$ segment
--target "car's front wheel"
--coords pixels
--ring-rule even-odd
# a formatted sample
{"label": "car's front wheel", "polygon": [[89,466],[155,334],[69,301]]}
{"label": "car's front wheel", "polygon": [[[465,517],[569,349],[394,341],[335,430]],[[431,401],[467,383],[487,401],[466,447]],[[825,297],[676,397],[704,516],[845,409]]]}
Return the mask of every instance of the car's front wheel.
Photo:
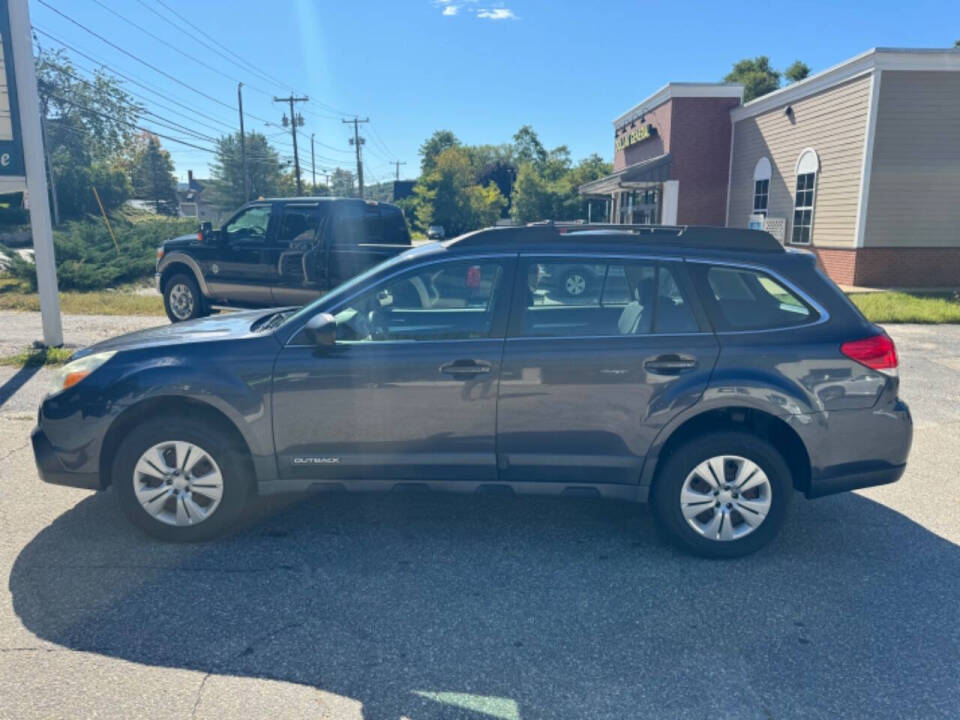
{"label": "car's front wheel", "polygon": [[206,315],[206,304],[196,281],[192,276],[180,273],[173,276],[166,283],[163,290],[164,308],[169,319],[174,323],[188,320]]}
{"label": "car's front wheel", "polygon": [[154,419],[132,430],[119,445],[114,459],[111,479],[122,510],[133,523],[149,534],[161,540],[187,542],[208,540],[228,530],[241,516],[251,492],[252,480],[242,452],[226,433],[207,423],[172,416]]}
{"label": "car's front wheel", "polygon": [[702,436],[686,442],[671,453],[658,473],[652,499],[657,519],[670,536],[684,548],[704,557],[736,557],[755,552],[772,540],[783,524],[793,493],[793,486],[790,471],[782,455],[769,443],[749,433],[726,432]]}

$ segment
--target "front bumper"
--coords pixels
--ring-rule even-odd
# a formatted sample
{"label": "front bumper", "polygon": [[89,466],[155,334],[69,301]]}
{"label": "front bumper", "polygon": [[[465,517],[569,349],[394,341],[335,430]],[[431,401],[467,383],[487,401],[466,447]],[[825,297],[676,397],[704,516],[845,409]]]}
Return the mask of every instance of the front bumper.
{"label": "front bumper", "polygon": [[160,272],[156,272],[154,276],[154,280],[155,286],[158,292],[162,293],[162,275]]}
{"label": "front bumper", "polygon": [[56,452],[51,442],[41,427],[36,426],[30,435],[36,463],[41,480],[48,483],[85,489],[96,490],[101,489],[101,480],[98,472],[88,472],[77,467],[71,468],[65,460],[64,455]]}

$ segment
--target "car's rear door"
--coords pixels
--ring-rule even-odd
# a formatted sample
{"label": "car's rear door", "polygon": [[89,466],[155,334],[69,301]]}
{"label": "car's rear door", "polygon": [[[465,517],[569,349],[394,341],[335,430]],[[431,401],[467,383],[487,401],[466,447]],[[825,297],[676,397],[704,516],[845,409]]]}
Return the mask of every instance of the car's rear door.
{"label": "car's rear door", "polygon": [[[718,354],[718,344],[697,301],[680,261],[604,256],[529,256],[521,256],[501,376],[498,409],[497,453],[500,479],[512,481],[637,483],[648,448],[664,424],[679,411],[697,401],[706,386]],[[588,269],[598,280],[593,290],[573,297],[552,279],[574,264]]]}

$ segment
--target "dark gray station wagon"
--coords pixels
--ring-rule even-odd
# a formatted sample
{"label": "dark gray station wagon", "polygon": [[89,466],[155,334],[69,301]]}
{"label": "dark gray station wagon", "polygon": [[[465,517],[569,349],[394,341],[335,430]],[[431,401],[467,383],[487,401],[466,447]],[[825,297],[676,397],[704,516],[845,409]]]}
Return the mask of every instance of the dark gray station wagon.
{"label": "dark gray station wagon", "polygon": [[[42,404],[32,444],[44,480],[93,490],[113,486],[124,513],[143,530],[166,540],[202,540],[235,524],[252,494],[334,488],[352,491],[411,487],[466,492],[507,489],[520,493],[586,494],[652,503],[657,520],[679,544],[703,556],[734,556],[757,550],[777,533],[795,490],[810,498],[897,480],[904,471],[912,436],[910,411],[898,397],[897,358],[892,341],[862,315],[817,268],[812,254],[785,250],[767,233],[716,228],[536,227],[489,229],[407,251],[371,269],[302,309],[238,312],[125,335],[81,351],[62,371],[57,386]],[[560,281],[575,266],[596,280],[574,295]]]}

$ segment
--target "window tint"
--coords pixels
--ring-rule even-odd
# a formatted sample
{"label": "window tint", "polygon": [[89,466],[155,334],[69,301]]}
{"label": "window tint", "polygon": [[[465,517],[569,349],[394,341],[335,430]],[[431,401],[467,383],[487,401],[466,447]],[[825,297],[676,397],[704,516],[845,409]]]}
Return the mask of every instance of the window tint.
{"label": "window tint", "polygon": [[309,206],[291,206],[284,208],[279,230],[276,241],[279,246],[296,250],[305,250],[313,246],[316,239],[316,234],[318,223],[317,208]]}
{"label": "window tint", "polygon": [[236,217],[225,225],[223,230],[229,243],[241,240],[265,240],[271,212],[271,206],[254,206],[243,211]]}
{"label": "window tint", "polygon": [[652,333],[698,332],[699,328],[692,311],[669,268],[650,262],[627,262],[621,261],[578,263],[562,260],[529,260],[525,269],[527,280],[527,294],[519,323],[514,332],[525,336],[548,337],[567,337],[633,335]]}
{"label": "window tint", "polygon": [[495,299],[502,286],[503,266],[498,262],[481,262],[462,261],[431,265],[407,275],[387,281],[351,301],[337,312],[338,338],[345,341],[358,341],[463,339],[488,337],[491,333]]}
{"label": "window tint", "polygon": [[707,274],[709,286],[716,303],[723,329],[739,330],[773,329],[809,322],[814,316],[812,309],[795,295],[769,276],[760,272],[746,269],[721,267],[711,267]]}

